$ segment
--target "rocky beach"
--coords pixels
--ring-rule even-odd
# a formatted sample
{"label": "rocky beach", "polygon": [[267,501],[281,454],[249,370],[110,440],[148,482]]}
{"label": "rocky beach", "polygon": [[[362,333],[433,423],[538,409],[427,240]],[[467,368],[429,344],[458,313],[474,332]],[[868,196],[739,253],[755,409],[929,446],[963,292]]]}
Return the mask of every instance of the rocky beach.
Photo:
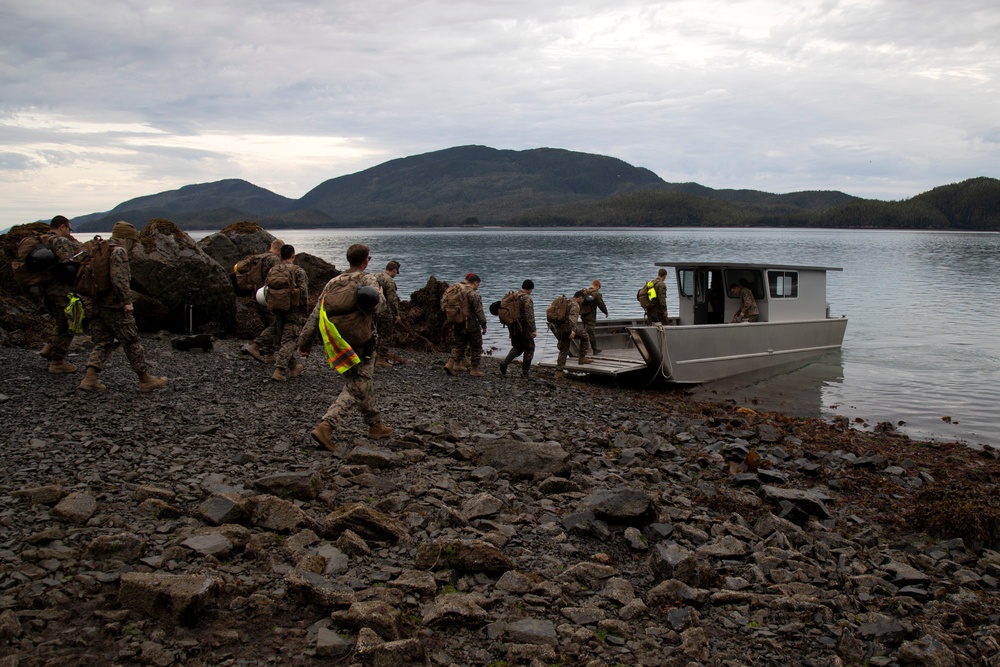
{"label": "rocky beach", "polygon": [[[606,665],[1000,665],[997,450],[853,431],[845,425],[757,412],[749,405],[692,403],[682,392],[624,390],[578,379],[552,381],[548,373],[498,375],[496,359],[485,358],[486,378],[444,374],[444,355],[401,351],[407,362],[377,372],[375,391],[393,437],[375,443],[355,414],[337,435],[338,452],[317,449],[307,434],[342,387],[340,378],[314,353],[301,376],[284,383],[269,382],[270,369],[240,353],[240,339],[216,340],[211,350],[177,350],[166,333],[143,337],[150,365],[171,378],[167,389],[142,396],[120,351],[102,376],[108,391],[94,396],[75,390],[79,375],[49,375],[35,348],[0,348],[4,470],[0,475],[0,661],[3,667],[75,665]],[[89,344],[80,338],[69,361],[82,363]]]}

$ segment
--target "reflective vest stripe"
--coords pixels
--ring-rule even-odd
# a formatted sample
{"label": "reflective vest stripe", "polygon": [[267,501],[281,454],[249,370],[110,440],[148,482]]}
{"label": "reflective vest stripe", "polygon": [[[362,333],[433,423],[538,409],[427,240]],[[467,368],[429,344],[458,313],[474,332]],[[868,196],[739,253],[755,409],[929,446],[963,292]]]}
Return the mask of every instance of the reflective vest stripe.
{"label": "reflective vest stripe", "polygon": [[326,314],[325,308],[321,307],[319,324],[328,364],[342,374],[354,366],[360,363],[360,358],[342,336]]}

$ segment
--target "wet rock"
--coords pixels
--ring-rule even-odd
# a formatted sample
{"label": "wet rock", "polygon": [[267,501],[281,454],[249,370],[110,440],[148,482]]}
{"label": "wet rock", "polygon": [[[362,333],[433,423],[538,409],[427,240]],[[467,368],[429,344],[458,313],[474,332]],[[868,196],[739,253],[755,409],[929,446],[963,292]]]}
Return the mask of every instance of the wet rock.
{"label": "wet rock", "polygon": [[54,516],[68,523],[77,524],[82,524],[87,522],[97,509],[97,501],[93,496],[85,492],[74,492],[63,498],[52,510]]}
{"label": "wet rock", "polygon": [[485,603],[485,599],[479,594],[469,594],[453,593],[438,596],[423,612],[422,621],[423,625],[433,625],[437,623],[449,624],[481,624],[487,620],[490,615],[480,606]]}
{"label": "wet rock", "polygon": [[447,540],[418,546],[416,557],[416,567],[423,570],[442,569],[453,569],[465,571],[502,573],[514,568],[513,561],[492,544],[481,540]]}
{"label": "wet rock", "polygon": [[284,498],[292,498],[305,501],[316,500],[323,488],[322,476],[315,472],[290,472],[271,475],[257,479],[253,483],[253,487],[266,494]]}
{"label": "wet rock", "polygon": [[247,506],[250,522],[255,526],[279,532],[293,532],[304,528],[318,529],[316,521],[293,503],[289,501],[270,495],[260,495],[247,499]]}
{"label": "wet rock", "polygon": [[371,540],[379,542],[395,542],[406,539],[408,535],[408,529],[403,523],[362,503],[357,503],[336,510],[328,515],[324,522],[325,534],[332,537],[340,537],[342,533],[348,530],[366,540]]}
{"label": "wet rock", "polygon": [[401,613],[388,603],[378,600],[352,603],[347,611],[335,611],[331,614],[331,618],[335,624],[355,629],[368,628],[372,630],[382,639],[399,640],[401,635],[403,621]]}
{"label": "wet rock", "polygon": [[119,603],[128,608],[172,624],[187,625],[194,625],[198,622],[202,610],[217,593],[220,585],[216,579],[202,575],[176,575],[160,573],[149,573],[130,572],[122,574],[118,597]]}
{"label": "wet rock", "polygon": [[86,558],[98,560],[115,559],[125,562],[131,562],[141,557],[145,551],[146,541],[134,533],[119,533],[121,534],[99,536],[90,541],[85,548],[84,553]]}
{"label": "wet rock", "polygon": [[592,513],[598,518],[613,522],[647,522],[655,519],[654,500],[648,493],[633,489],[597,490],[582,501],[577,511],[583,513]]}
{"label": "wet rock", "polygon": [[537,475],[569,477],[568,461],[571,455],[556,442],[527,443],[514,440],[498,439],[477,442],[475,446],[478,455],[477,460],[480,465],[491,466],[504,475],[516,478],[532,478]]}

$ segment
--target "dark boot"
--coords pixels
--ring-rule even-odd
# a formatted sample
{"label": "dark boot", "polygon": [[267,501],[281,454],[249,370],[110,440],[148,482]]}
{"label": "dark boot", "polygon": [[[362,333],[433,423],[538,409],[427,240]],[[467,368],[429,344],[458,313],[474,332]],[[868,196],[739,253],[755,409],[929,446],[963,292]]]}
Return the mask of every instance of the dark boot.
{"label": "dark boot", "polygon": [[531,361],[524,361],[522,367],[522,377],[528,377],[531,365]]}

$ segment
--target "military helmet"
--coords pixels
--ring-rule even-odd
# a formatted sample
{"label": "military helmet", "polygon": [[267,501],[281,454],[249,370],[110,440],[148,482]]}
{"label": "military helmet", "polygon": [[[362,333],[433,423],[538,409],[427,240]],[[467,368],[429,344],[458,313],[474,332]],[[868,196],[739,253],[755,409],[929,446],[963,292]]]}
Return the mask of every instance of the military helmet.
{"label": "military helmet", "polygon": [[374,312],[380,300],[380,295],[377,288],[370,286],[358,286],[355,293],[356,297],[356,303],[358,308],[361,312],[368,313]]}
{"label": "military helmet", "polygon": [[80,262],[71,260],[57,262],[52,268],[51,272],[54,279],[60,283],[69,284],[75,283],[76,277],[80,267]]}
{"label": "military helmet", "polygon": [[267,307],[266,298],[267,290],[267,286],[263,286],[257,290],[255,298],[258,304],[264,307]]}
{"label": "military helmet", "polygon": [[24,261],[25,265],[29,271],[36,272],[44,271],[49,269],[56,265],[58,258],[52,249],[46,245],[38,244],[27,255]]}

